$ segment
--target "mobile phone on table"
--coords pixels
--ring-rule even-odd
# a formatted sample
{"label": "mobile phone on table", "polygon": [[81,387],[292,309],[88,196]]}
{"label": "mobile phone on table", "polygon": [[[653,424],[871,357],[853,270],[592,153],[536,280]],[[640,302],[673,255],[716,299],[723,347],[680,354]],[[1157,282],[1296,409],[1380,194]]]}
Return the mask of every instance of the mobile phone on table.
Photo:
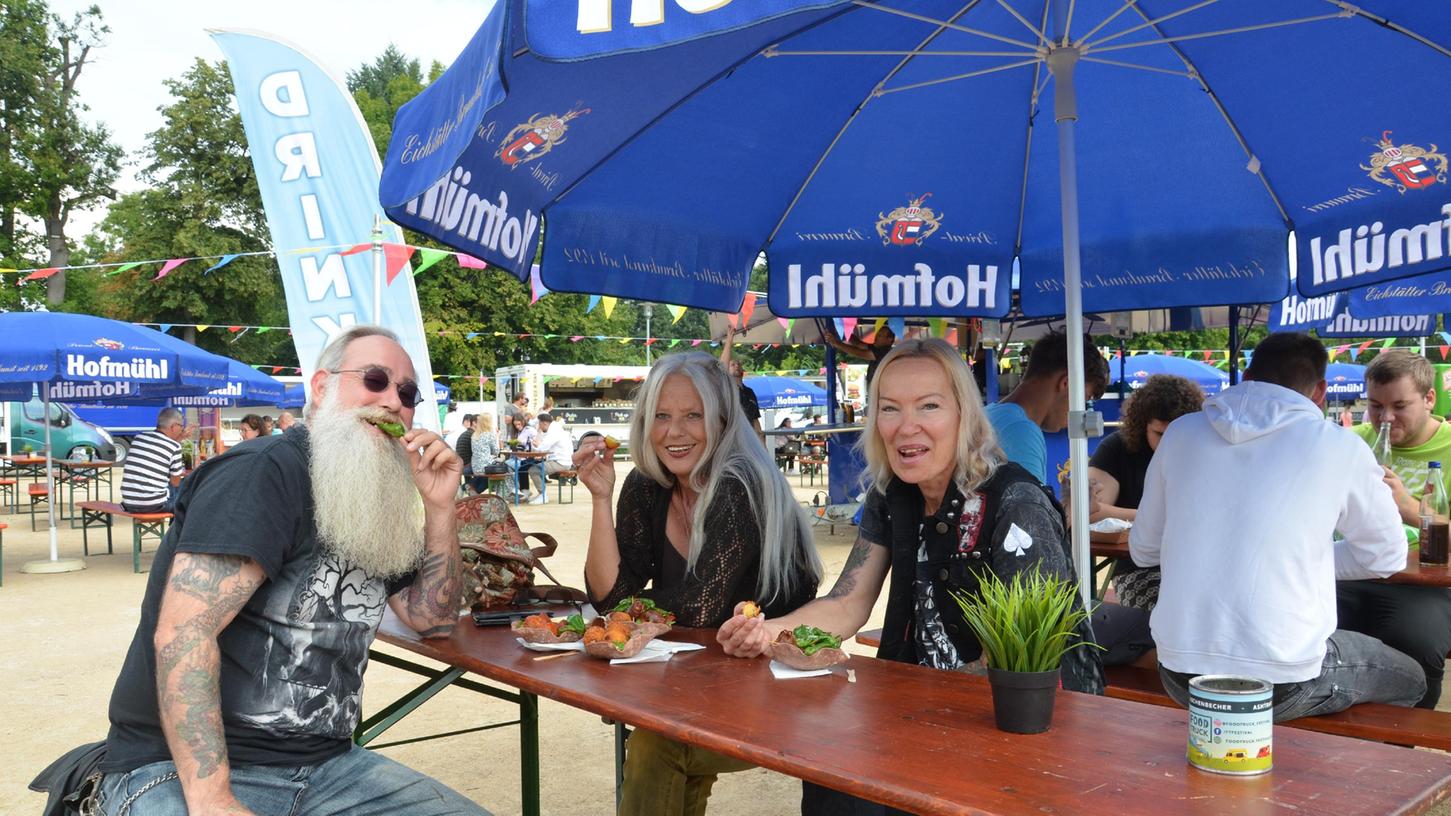
{"label": "mobile phone on table", "polygon": [[509,625],[515,620],[527,616],[527,612],[516,610],[497,610],[493,611],[474,611],[471,615],[476,626]]}

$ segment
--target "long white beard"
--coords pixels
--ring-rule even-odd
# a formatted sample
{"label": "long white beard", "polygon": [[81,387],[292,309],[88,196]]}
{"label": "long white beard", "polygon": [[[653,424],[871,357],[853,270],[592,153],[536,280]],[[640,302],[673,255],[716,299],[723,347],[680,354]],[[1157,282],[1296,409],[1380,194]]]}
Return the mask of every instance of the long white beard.
{"label": "long white beard", "polygon": [[376,433],[363,419],[370,416],[392,420],[397,419],[375,408],[350,409],[339,406],[336,391],[329,391],[308,421],[311,484],[315,505],[315,521],[320,542],[334,555],[376,576],[387,578],[401,576],[416,567],[424,550],[422,506],[405,450],[395,440]]}

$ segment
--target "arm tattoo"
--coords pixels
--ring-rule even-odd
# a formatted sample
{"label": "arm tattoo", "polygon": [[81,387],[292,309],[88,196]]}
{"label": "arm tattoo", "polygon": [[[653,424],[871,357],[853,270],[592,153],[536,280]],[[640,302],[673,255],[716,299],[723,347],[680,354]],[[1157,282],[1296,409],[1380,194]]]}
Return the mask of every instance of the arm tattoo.
{"label": "arm tattoo", "polygon": [[196,765],[196,778],[207,778],[226,766],[228,760],[220,704],[219,676],[220,656],[216,641],[217,635],[252,595],[259,583],[240,573],[248,560],[237,556],[200,555],[187,557],[168,579],[167,593],[177,593],[205,603],[205,607],[187,619],[176,622],[172,638],[158,650],[156,676],[162,724],[175,755],[182,748]]}
{"label": "arm tattoo", "polygon": [[419,634],[424,637],[448,636],[457,621],[461,589],[461,568],[460,559],[456,551],[445,554],[429,551],[425,556],[416,579],[406,592],[406,605],[419,623],[433,623],[419,630]]}
{"label": "arm tattoo", "polygon": [[839,598],[848,596],[855,590],[861,569],[866,562],[874,544],[858,536],[855,542],[841,573],[827,596],[831,598]]}

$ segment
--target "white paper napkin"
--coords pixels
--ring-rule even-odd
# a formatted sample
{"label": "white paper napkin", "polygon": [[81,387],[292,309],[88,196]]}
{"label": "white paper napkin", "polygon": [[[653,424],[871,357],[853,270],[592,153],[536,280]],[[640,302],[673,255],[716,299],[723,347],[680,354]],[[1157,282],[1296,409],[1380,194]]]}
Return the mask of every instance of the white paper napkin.
{"label": "white paper napkin", "polygon": [[703,645],[685,642],[662,641],[657,639],[649,642],[636,655],[626,658],[615,658],[610,661],[611,665],[657,662],[667,662],[675,653],[699,650],[705,649]]}
{"label": "white paper napkin", "polygon": [[522,638],[515,638],[520,645],[529,650],[545,652],[552,651],[583,651],[583,645],[582,641],[578,641],[563,643],[532,643],[527,641]]}
{"label": "white paper napkin", "polygon": [[1106,517],[1096,522],[1092,523],[1089,528],[1092,532],[1107,533],[1117,533],[1129,529],[1133,526],[1133,522],[1127,520],[1114,517]]}
{"label": "white paper napkin", "polygon": [[771,672],[776,679],[793,679],[828,675],[832,673],[829,668],[810,670],[800,670],[792,668],[773,659],[769,664]]}

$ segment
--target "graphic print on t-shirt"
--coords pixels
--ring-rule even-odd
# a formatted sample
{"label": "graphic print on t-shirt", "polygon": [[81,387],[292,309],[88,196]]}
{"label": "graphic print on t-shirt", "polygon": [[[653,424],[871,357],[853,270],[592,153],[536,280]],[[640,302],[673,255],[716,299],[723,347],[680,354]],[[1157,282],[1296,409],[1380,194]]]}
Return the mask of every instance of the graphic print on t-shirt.
{"label": "graphic print on t-shirt", "polygon": [[301,575],[292,591],[279,592],[275,597],[291,597],[286,622],[258,619],[272,634],[265,645],[261,673],[246,700],[242,720],[254,727],[278,734],[302,733],[348,739],[359,720],[363,671],[367,662],[367,651],[383,615],[387,597],[384,582],[324,551],[314,559],[312,573]]}

